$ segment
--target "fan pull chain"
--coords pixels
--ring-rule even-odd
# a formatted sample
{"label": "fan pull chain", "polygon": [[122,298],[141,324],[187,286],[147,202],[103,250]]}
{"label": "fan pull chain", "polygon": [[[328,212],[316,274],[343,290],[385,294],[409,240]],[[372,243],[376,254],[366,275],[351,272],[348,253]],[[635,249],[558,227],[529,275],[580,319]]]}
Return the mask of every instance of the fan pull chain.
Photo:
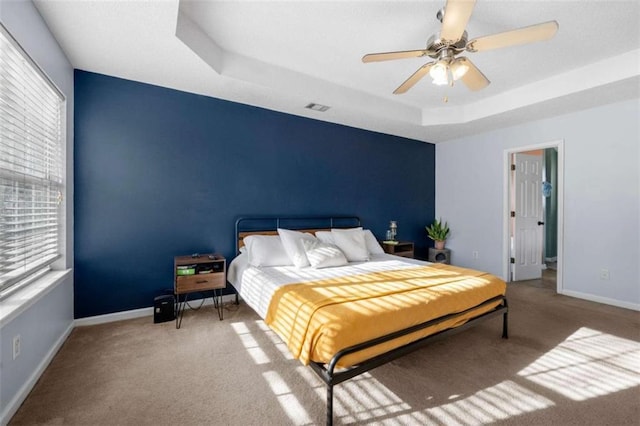
{"label": "fan pull chain", "polygon": [[[447,86],[449,87],[453,87],[454,85],[454,81],[453,74],[450,68],[448,68],[447,71],[447,79],[448,83]],[[448,103],[448,96],[446,93],[446,86],[445,88],[445,93],[443,97],[443,103]]]}

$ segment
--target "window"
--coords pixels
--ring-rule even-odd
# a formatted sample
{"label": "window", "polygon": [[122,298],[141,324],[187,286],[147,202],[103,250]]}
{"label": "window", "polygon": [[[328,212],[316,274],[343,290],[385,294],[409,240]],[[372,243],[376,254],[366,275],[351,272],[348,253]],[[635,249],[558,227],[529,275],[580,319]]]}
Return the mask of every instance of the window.
{"label": "window", "polygon": [[32,277],[49,269],[51,264],[61,255],[63,174],[64,137],[63,116],[65,101],[63,96],[6,30],[0,24],[0,195],[1,199],[0,236],[0,297],[10,286],[28,281]]}

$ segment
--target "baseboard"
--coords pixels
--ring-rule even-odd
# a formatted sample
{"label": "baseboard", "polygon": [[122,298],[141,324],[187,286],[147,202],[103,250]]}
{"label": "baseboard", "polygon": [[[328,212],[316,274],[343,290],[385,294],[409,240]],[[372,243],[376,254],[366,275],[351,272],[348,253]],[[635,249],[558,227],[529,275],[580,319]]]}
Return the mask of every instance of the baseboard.
{"label": "baseboard", "polygon": [[595,296],[590,294],[567,290],[564,290],[559,293],[568,296],[586,300],[605,304],[637,311],[640,311],[640,304],[636,304],[617,300],[599,296]]}
{"label": "baseboard", "polygon": [[73,322],[75,326],[88,326],[125,320],[149,316],[153,315],[153,307],[124,311],[113,313],[82,318],[77,319]]}
{"label": "baseboard", "polygon": [[74,322],[71,322],[66,330],[62,334],[48,352],[27,380],[6,407],[0,418],[0,425],[7,425],[29,394],[54,357],[68,337],[74,327]]}
{"label": "baseboard", "polygon": [[[143,317],[152,316],[153,314],[153,307],[147,307],[138,309],[107,314],[77,319],[73,322],[75,326],[87,326],[107,323]],[[223,303],[234,301],[235,303],[235,294],[222,295]],[[213,300],[210,296],[204,299],[204,306],[211,305],[213,304]],[[189,303],[193,305],[199,305],[203,299],[190,299]]]}

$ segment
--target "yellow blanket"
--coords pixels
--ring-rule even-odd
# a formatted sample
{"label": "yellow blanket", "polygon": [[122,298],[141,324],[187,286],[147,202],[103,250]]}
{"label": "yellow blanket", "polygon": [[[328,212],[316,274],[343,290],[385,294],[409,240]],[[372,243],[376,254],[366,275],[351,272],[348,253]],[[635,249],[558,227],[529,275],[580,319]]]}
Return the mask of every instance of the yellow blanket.
{"label": "yellow blanket", "polygon": [[[275,293],[270,303],[265,321],[287,344],[293,356],[306,365],[312,360],[317,362],[328,363],[335,353],[344,348],[449,314],[464,311],[496,296],[505,294],[506,288],[504,281],[488,273],[441,264],[364,274],[282,286]],[[493,309],[497,303],[470,312],[464,315],[345,357],[337,366],[342,367],[354,365],[372,357],[436,332],[461,325],[471,318]]]}

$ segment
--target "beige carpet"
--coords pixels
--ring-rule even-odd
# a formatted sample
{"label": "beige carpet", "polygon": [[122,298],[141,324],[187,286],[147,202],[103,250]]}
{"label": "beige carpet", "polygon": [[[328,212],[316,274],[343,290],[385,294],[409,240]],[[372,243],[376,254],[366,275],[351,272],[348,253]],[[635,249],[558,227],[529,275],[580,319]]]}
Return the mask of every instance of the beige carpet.
{"label": "beige carpet", "polygon": [[[457,425],[499,424],[510,425],[638,425],[640,421],[640,313],[556,295],[552,290],[535,285],[511,284],[508,291],[510,306],[510,340],[500,339],[501,319],[496,318],[335,387],[335,423],[406,425],[410,424]],[[227,306],[224,321],[219,321],[212,307],[186,313],[181,330],[176,330],[173,322],[153,325],[151,317],[75,329],[13,419],[11,425],[53,424],[86,425],[287,425],[323,424],[325,420],[325,389],[312,370],[289,358],[286,349],[245,304]]]}

